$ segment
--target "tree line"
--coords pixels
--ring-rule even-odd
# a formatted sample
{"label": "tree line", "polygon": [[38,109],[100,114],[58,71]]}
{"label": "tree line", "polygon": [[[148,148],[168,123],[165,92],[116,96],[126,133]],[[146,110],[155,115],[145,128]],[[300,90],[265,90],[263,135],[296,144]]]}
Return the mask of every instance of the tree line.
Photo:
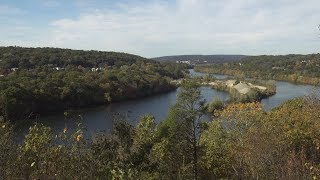
{"label": "tree line", "polygon": [[320,175],[320,121],[319,117],[320,97],[315,93],[303,98],[291,100],[268,112],[262,111],[260,103],[233,103],[229,104],[217,103],[209,107],[214,109],[214,120],[208,121],[203,118],[207,111],[205,102],[200,94],[199,83],[188,81],[184,81],[178,95],[176,104],[172,106],[166,118],[157,125],[152,115],[142,116],[137,124],[130,124],[121,118],[117,120],[111,133],[100,133],[87,140],[84,129],[80,123],[76,131],[69,130],[67,126],[58,133],[40,124],[36,124],[30,128],[21,143],[13,142],[14,126],[8,122],[1,121],[0,128],[0,176],[4,178],[17,179],[317,179]]}
{"label": "tree line", "polygon": [[233,62],[221,64],[204,65],[200,65],[194,68],[199,71],[231,75],[243,76],[252,78],[282,80],[291,82],[296,83],[301,83],[314,85],[318,85],[320,82],[320,54],[312,54],[308,55],[290,55],[268,56],[267,55],[261,56],[249,56],[244,58],[238,62]]}
{"label": "tree line", "polygon": [[77,66],[81,66],[87,68],[109,66],[115,66],[119,67],[123,65],[130,65],[137,62],[151,62],[147,59],[139,56],[125,53],[114,52],[96,51],[73,50],[69,49],[51,48],[30,48],[11,46],[9,47],[0,47],[0,69],[20,68],[27,69],[31,69],[40,66],[44,66],[48,65],[54,67],[65,67],[69,65]]}
{"label": "tree line", "polygon": [[186,66],[182,64],[168,63],[160,63],[137,56],[122,53],[90,51],[78,51],[65,49],[45,48],[2,47],[0,50],[0,67],[2,74],[0,78],[0,115],[6,119],[15,120],[35,117],[36,116],[65,110],[71,108],[77,108],[108,104],[114,102],[129,99],[137,98],[168,91],[177,88],[171,83],[172,79],[176,79],[184,77]]}
{"label": "tree line", "polygon": [[179,55],[175,56],[166,56],[153,58],[154,60],[161,61],[178,62],[176,61],[184,63],[188,61],[191,64],[199,64],[218,63],[235,62],[239,61],[245,57],[247,57],[243,55]]}

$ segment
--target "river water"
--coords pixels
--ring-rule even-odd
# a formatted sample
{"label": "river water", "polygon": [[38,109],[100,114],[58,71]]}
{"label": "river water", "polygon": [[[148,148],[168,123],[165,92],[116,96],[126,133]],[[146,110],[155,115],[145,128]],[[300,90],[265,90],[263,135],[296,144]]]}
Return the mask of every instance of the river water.
{"label": "river water", "polygon": [[[177,94],[179,89],[167,93],[148,97],[140,99],[120,102],[111,104],[107,106],[95,107],[97,108],[84,109],[74,112],[74,114],[82,115],[75,119],[81,119],[81,121],[87,128],[89,133],[93,133],[101,131],[111,131],[114,117],[119,115],[123,116],[129,121],[135,123],[139,118],[145,114],[150,114],[154,116],[158,122],[165,118],[171,106],[175,103]],[[306,95],[316,88],[308,85],[297,85],[286,82],[276,81],[277,93],[273,96],[262,100],[263,109],[267,111],[279,105],[283,102],[290,99]],[[75,124],[75,122],[74,118],[65,118],[62,113],[53,116],[40,118],[36,120],[56,130],[61,130],[66,126],[73,128]],[[226,101],[228,97],[228,93],[215,90],[208,87],[202,87],[201,92],[204,99],[210,101],[217,96],[222,100]],[[201,73],[198,73],[190,70],[191,75],[196,76],[201,76],[205,74]],[[223,75],[213,75],[219,80],[227,77]],[[316,87],[319,90],[320,88]]]}

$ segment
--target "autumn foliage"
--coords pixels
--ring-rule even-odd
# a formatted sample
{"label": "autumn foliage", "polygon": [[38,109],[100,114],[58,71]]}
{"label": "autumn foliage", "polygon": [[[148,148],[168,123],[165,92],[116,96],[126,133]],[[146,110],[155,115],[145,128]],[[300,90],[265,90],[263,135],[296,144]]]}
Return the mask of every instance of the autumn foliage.
{"label": "autumn foliage", "polygon": [[192,84],[186,86],[178,97],[177,104],[172,107],[166,119],[159,124],[156,123],[154,118],[150,115],[143,116],[135,126],[123,120],[117,120],[111,133],[99,133],[89,139],[81,125],[75,130],[70,130],[66,127],[59,132],[54,132],[48,127],[38,124],[31,127],[28,132],[20,143],[14,140],[14,127],[8,122],[0,121],[0,177],[4,179],[316,179],[320,177],[320,97],[315,94],[306,97],[291,100],[268,112],[263,111],[259,102],[227,104],[214,109],[214,118],[210,121],[202,119],[204,106],[196,85]]}

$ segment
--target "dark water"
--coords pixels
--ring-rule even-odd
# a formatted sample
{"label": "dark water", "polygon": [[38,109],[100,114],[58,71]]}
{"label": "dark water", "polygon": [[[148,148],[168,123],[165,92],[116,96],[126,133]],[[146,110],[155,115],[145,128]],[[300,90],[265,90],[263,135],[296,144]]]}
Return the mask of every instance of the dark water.
{"label": "dark water", "polygon": [[[132,122],[136,122],[139,118],[145,114],[150,114],[154,116],[158,122],[165,118],[169,110],[170,106],[174,104],[176,100],[176,96],[179,89],[165,94],[157,95],[141,99],[114,103],[110,105],[89,109],[83,109],[74,113],[75,114],[81,114],[82,123],[88,127],[88,132],[91,133],[99,131],[109,131],[112,127],[114,116],[120,114]],[[277,94],[266,99],[262,100],[264,110],[270,110],[285,101],[293,98],[303,96],[309,93],[315,86],[303,85],[297,85],[285,82],[276,81],[277,89]],[[64,118],[63,113],[54,116],[43,118],[37,120],[57,130],[62,129],[66,126],[71,127],[75,125],[74,120]],[[218,91],[207,87],[201,87],[202,97],[208,101],[212,100],[216,96],[224,101],[228,99],[228,93]],[[190,70],[191,75],[196,76],[201,76],[205,74],[201,73],[198,73]],[[213,75],[219,80],[227,77],[223,75]],[[318,86],[317,90],[320,90]]]}
{"label": "dark water", "polygon": [[320,87],[318,86],[304,85],[299,85],[281,81],[276,81],[276,84],[277,90],[276,94],[268,98],[262,100],[263,109],[265,110],[269,110],[275,107],[276,107],[285,101],[291,99],[298,97],[304,96],[309,94],[313,91],[320,92]]}
{"label": "dark water", "polygon": [[[261,101],[263,108],[263,109],[267,111],[275,107],[276,107],[285,101],[291,99],[298,97],[304,96],[309,94],[313,91],[320,92],[320,87],[318,86],[304,85],[299,85],[281,81],[276,81],[276,87],[277,89],[276,94]],[[194,76],[204,76],[205,74],[206,73],[201,73],[190,70],[190,74]],[[214,74],[214,76],[218,79],[224,79],[228,77],[226,75]]]}
{"label": "dark water", "polygon": [[[154,116],[158,122],[164,119],[168,113],[169,109],[176,101],[176,96],[179,89],[165,94],[157,95],[140,99],[115,103],[105,106],[89,109],[85,109],[77,112],[73,112],[73,114],[81,114],[82,123],[87,126],[89,133],[93,133],[99,131],[109,131],[112,127],[113,123],[113,119],[119,117],[119,114],[134,123],[142,116],[146,114],[150,114]],[[44,124],[53,128],[54,129],[62,129],[66,126],[73,128],[75,125],[76,120],[81,118],[79,117],[72,119],[64,118],[63,113],[59,115],[43,118],[36,120]],[[208,87],[201,87],[202,96],[206,101],[210,101],[214,98],[218,96],[221,100],[226,101],[228,97],[228,93],[214,90]]]}
{"label": "dark water", "polygon": [[[205,73],[196,72],[192,69],[189,70],[191,76],[198,77],[206,75]],[[218,74],[211,74],[217,79],[224,79],[228,77],[229,76]]]}

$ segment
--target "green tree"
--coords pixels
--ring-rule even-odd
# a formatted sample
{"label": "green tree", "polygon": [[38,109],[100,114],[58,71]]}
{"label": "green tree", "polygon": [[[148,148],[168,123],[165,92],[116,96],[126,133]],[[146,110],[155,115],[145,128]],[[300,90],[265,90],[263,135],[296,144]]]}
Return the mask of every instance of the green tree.
{"label": "green tree", "polygon": [[14,134],[13,127],[9,122],[5,122],[0,116],[0,177],[4,178],[12,176],[16,170],[16,157],[18,153],[17,149],[17,145],[14,142]]}
{"label": "green tree", "polygon": [[218,98],[220,97],[215,97],[207,106],[207,111],[212,114],[215,115],[215,114],[218,110],[222,110],[224,106],[224,103]]}
{"label": "green tree", "polygon": [[156,151],[158,158],[162,160],[164,164],[161,166],[170,178],[195,179],[199,179],[198,161],[200,152],[200,148],[198,141],[201,132],[201,123],[204,107],[204,102],[200,93],[199,84],[193,81],[184,81],[177,97],[177,102],[171,109],[166,119],[158,126],[157,130],[161,140],[154,148]]}

